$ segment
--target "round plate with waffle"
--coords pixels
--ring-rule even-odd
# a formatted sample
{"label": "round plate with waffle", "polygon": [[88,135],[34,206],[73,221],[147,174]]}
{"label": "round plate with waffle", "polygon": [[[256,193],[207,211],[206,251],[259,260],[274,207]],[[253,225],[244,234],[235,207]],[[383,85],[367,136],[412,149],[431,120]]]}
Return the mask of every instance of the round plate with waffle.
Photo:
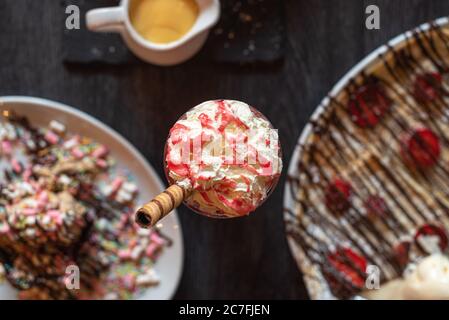
{"label": "round plate with waffle", "polygon": [[313,114],[300,139],[290,165],[284,200],[287,235],[291,249],[304,276],[311,299],[348,299],[359,297],[378,299],[449,299],[449,261],[447,257],[449,218],[449,32],[448,18],[442,18],[401,35],[375,51],[355,67],[338,83]]}

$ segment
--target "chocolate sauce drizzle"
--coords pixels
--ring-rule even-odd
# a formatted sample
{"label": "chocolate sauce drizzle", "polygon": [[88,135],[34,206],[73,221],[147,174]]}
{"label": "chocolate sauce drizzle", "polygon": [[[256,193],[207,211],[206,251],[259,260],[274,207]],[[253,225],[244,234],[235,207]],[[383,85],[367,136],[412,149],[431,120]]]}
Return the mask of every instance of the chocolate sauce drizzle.
{"label": "chocolate sauce drizzle", "polygon": [[[430,128],[439,137],[443,154],[449,146],[449,90],[449,32],[432,23],[429,30],[417,29],[407,36],[404,44],[395,48],[389,46],[386,52],[379,55],[374,72],[367,68],[349,82],[344,90],[336,97],[329,96],[329,104],[319,118],[310,122],[313,129],[306,142],[298,147],[302,150],[298,168],[298,176],[288,176],[288,191],[297,205],[297,210],[285,209],[288,235],[302,250],[312,264],[320,269],[335,296],[344,299],[358,294],[362,289],[354,284],[350,278],[329,262],[329,255],[341,248],[350,248],[365,258],[369,264],[375,264],[381,269],[382,281],[390,280],[402,275],[403,269],[393,254],[393,249],[405,239],[410,239],[419,227],[426,223],[435,222],[448,230],[449,223],[449,190],[449,170],[447,157],[436,158],[434,167],[425,169],[406,165],[400,151],[401,137],[412,133],[418,127]],[[355,97],[361,88],[376,86],[383,98],[392,105],[385,115],[377,115],[380,120],[376,125],[368,127],[358,125],[348,107],[350,100],[354,102],[353,106],[364,123],[370,123],[365,107]],[[325,192],[335,177],[343,177],[353,186],[349,209],[342,215],[337,215],[325,206]],[[388,207],[388,215],[374,218],[367,213],[363,203],[368,197],[381,194]],[[425,85],[435,93],[435,98],[426,100],[418,98],[428,93],[415,84],[417,77],[430,73],[442,74],[442,83],[424,78]],[[351,258],[342,254],[339,260],[364,279],[367,275]],[[419,138],[417,143],[426,151],[426,143]]]}

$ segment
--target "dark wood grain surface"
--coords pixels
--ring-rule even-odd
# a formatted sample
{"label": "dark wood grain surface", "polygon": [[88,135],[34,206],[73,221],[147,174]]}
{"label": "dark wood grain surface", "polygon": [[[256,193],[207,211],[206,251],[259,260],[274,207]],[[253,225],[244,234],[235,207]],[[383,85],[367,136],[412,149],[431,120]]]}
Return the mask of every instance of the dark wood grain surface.
{"label": "dark wood grain surface", "polygon": [[[181,114],[202,101],[217,98],[231,98],[245,101],[257,107],[266,114],[280,131],[287,166],[297,139],[308,118],[322,98],[339,78],[368,53],[394,36],[423,22],[449,14],[449,2],[445,0],[285,0],[288,40],[285,60],[277,65],[244,67],[214,64],[201,54],[186,64],[171,68],[162,68],[143,64],[119,66],[64,65],[62,61],[62,37],[65,15],[58,0],[0,0],[0,95],[31,95],[57,100],[78,108],[105,122],[130,140],[146,157],[162,176],[162,151],[168,130]],[[215,221],[193,214],[183,207],[179,211],[184,233],[186,254],[183,276],[175,298],[183,299],[304,299],[308,297],[299,272],[289,251],[285,237],[282,213],[283,178],[273,196],[251,217],[230,221]],[[369,31],[365,29],[365,7],[370,4],[378,4],[381,10],[381,31]]]}

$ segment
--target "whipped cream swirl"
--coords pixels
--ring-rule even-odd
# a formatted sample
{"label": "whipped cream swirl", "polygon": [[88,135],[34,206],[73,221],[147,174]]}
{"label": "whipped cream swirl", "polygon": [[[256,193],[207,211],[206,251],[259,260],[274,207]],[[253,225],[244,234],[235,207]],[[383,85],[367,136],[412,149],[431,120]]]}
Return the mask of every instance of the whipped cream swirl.
{"label": "whipped cream swirl", "polygon": [[282,163],[278,133],[273,128],[269,121],[254,109],[243,102],[224,100],[206,102],[194,108],[188,112],[175,124],[170,133],[166,146],[166,163],[167,175],[171,183],[175,183],[187,190],[191,190],[193,194],[185,201],[188,205],[200,213],[217,217],[234,217],[246,215],[255,210],[267,197],[270,191],[275,185],[282,170]]}

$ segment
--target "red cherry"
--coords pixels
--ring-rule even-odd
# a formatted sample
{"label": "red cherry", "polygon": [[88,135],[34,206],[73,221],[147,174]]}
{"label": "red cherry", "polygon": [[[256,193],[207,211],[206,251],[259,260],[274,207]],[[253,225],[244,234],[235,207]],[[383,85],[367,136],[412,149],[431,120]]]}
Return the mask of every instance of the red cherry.
{"label": "red cherry", "polygon": [[406,241],[399,243],[394,249],[394,257],[398,263],[402,268],[406,267],[409,261],[409,254],[411,246],[411,242]]}
{"label": "red cherry", "polygon": [[387,204],[385,200],[381,197],[377,195],[373,195],[369,197],[368,198],[364,204],[368,214],[372,217],[382,218],[387,216],[389,209]]}
{"label": "red cherry", "polygon": [[352,192],[352,188],[350,183],[344,180],[337,178],[328,186],[325,195],[325,201],[327,208],[331,211],[336,214],[341,214],[347,211],[351,207],[350,199]]}
{"label": "red cherry", "polygon": [[427,73],[419,75],[416,77],[414,85],[414,95],[416,99],[420,102],[424,103],[431,102],[435,100],[439,97],[442,86],[442,78],[441,74],[434,72],[436,73]]}
{"label": "red cherry", "polygon": [[426,168],[434,166],[437,163],[441,153],[441,148],[439,138],[433,131],[427,128],[416,129],[412,134],[407,135],[402,143],[402,148],[401,152],[403,157],[406,162],[416,165],[422,168]]}
{"label": "red cherry", "polygon": [[[430,224],[427,224],[418,229],[418,230],[414,238],[415,242],[419,247],[425,251],[427,251],[422,246],[418,240],[422,237],[429,237],[434,236],[438,237],[439,241],[438,244],[441,250],[441,251],[445,251],[448,247],[449,241],[446,231],[442,228],[438,226]],[[430,253],[432,252],[427,252]]]}
{"label": "red cherry", "polygon": [[342,248],[328,255],[328,260],[331,266],[344,277],[353,284],[356,288],[363,288],[365,283],[365,279],[361,274],[365,274],[367,266],[367,260],[362,256],[358,254],[349,248]]}
{"label": "red cherry", "polygon": [[376,126],[391,106],[391,101],[379,84],[368,84],[367,85],[360,87],[356,93],[350,98],[348,105],[348,110],[354,122],[359,126],[363,128],[372,128]]}

